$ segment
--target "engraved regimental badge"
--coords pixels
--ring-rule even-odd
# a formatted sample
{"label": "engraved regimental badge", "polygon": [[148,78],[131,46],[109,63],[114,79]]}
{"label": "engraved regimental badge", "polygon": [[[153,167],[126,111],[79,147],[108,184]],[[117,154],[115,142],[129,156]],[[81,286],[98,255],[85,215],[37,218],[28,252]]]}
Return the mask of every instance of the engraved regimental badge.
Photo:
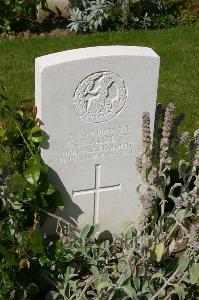
{"label": "engraved regimental badge", "polygon": [[108,121],[112,119],[118,115],[124,107],[127,100],[127,93],[124,81],[121,77],[114,73],[106,71],[97,72],[88,76],[82,81],[78,85],[73,97],[74,105],[75,110],[82,119],[88,122],[95,123],[100,123]]}

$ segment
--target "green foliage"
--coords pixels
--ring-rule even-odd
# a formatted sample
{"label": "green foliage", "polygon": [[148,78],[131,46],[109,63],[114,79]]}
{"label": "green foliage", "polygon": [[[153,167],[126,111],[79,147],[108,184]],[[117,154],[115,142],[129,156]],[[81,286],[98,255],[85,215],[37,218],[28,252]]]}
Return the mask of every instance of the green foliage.
{"label": "green foliage", "polygon": [[166,28],[172,26],[176,24],[176,18],[174,12],[174,2],[169,2],[162,0],[152,0],[148,1],[142,0],[129,0],[125,1],[115,0],[113,8],[110,11],[110,15],[111,19],[120,21],[120,26],[127,28]]}
{"label": "green foliage", "polygon": [[[179,24],[192,24],[198,21],[199,15],[199,6],[197,0],[91,0],[93,1],[86,0],[82,1],[78,0],[69,0],[70,16],[68,28],[73,31],[80,33],[91,31],[124,28],[122,29],[141,28],[145,29],[150,28],[167,28]],[[40,5],[46,8],[46,0],[1,0],[0,5],[0,31],[7,32],[14,32],[27,29],[36,18],[37,6]]]}
{"label": "green foliage", "polygon": [[84,32],[102,29],[105,30],[109,28],[114,29],[122,28],[126,29],[135,28],[141,28],[145,29],[150,28],[168,28],[177,24],[192,24],[198,21],[199,11],[199,6],[195,4],[194,0],[189,3],[185,1],[171,0],[111,0],[79,1],[69,0],[71,12],[71,17],[69,27],[73,31],[82,33]]}
{"label": "green foliage", "polygon": [[35,20],[36,17],[37,7],[38,4],[44,5],[46,2],[46,0],[1,0],[0,3],[0,31],[7,32],[14,31],[18,30],[23,26],[22,23],[26,23]]}
{"label": "green foliage", "polygon": [[159,16],[155,17],[153,20],[153,24],[154,28],[168,28],[172,26],[176,25],[176,17],[171,14],[165,14],[167,15]]}
{"label": "green foliage", "polygon": [[71,21],[68,27],[72,30],[76,32],[81,33],[91,30],[91,31],[95,30],[102,29],[106,19],[107,19],[108,15],[107,14],[107,9],[111,2],[107,0],[99,0],[89,1],[85,0],[87,1],[69,1],[69,5],[71,14],[71,16],[69,20]]}
{"label": "green foliage", "polygon": [[39,223],[40,209],[55,209],[60,203],[60,198],[57,197],[58,193],[53,187],[48,179],[48,167],[41,161],[39,144],[43,139],[39,125],[39,120],[35,121],[34,113],[28,114],[20,110],[12,110],[8,104],[5,95],[6,89],[4,84],[0,81],[0,157],[5,158],[1,160],[0,175],[0,283],[1,299],[7,299],[12,296],[12,299],[25,299],[34,293],[39,290],[33,278],[36,274],[35,269],[40,269],[39,258],[44,252],[44,236],[36,229]]}
{"label": "green foliage", "polygon": [[189,11],[191,10],[185,9],[180,11],[180,14],[177,19],[177,23],[183,25],[188,25],[196,23],[198,20],[199,22],[199,13],[194,12],[196,13]]}
{"label": "green foliage", "polygon": [[68,27],[77,32],[84,32],[90,30],[105,29],[109,28],[116,29],[121,27],[124,28],[166,28],[172,26],[176,24],[176,17],[172,14],[173,10],[173,3],[168,3],[163,0],[152,0],[148,1],[142,0],[127,0],[123,1],[119,0],[114,0],[110,1],[104,0],[99,0],[95,1],[85,1],[81,2],[75,1],[70,1],[71,13],[71,22]]}
{"label": "green foliage", "polygon": [[[99,225],[87,225],[80,231],[53,213],[54,209],[63,204],[57,198],[57,192],[48,181],[48,167],[41,161],[39,144],[42,140],[39,120],[35,120],[34,114],[28,114],[18,110],[13,110],[7,105],[4,86],[2,83],[1,102],[1,125],[2,133],[0,138],[2,155],[5,159],[0,175],[0,280],[0,299],[99,299],[104,300],[119,299],[123,300],[131,299],[150,300],[163,299],[197,299],[199,273],[198,269],[199,235],[198,211],[199,191],[199,131],[196,131],[194,137],[190,141],[186,133],[179,137],[176,125],[180,123],[173,117],[174,107],[170,104],[165,110],[160,104],[157,108],[156,126],[154,144],[151,143],[149,114],[144,113],[143,118],[143,152],[137,163],[137,167],[141,174],[144,183],[137,189],[140,193],[140,200],[143,207],[138,228],[134,228],[131,224],[126,225],[122,233],[108,239],[99,234],[100,230]],[[189,162],[179,161],[179,175],[173,178],[171,166],[176,153],[176,147],[184,142],[188,143]],[[37,230],[38,225],[42,223],[44,215],[48,215],[57,220],[56,235],[47,237]],[[15,179],[18,174],[22,174],[20,180],[16,183]]]}
{"label": "green foliage", "polygon": [[[123,233],[107,240],[95,234],[100,230],[96,226],[86,225],[79,234],[74,234],[74,231],[66,230],[59,222],[57,231],[59,238],[55,245],[51,244],[47,250],[52,253],[49,261],[42,258],[44,266],[50,267],[50,271],[45,272],[44,276],[55,287],[48,294],[49,300],[51,296],[57,299],[108,299],[168,299],[175,296],[179,299],[193,299],[197,294],[197,283],[199,279],[198,266],[199,238],[198,208],[199,194],[199,131],[196,132],[193,140],[188,140],[188,135],[184,133],[181,137],[177,135],[179,122],[173,117],[174,108],[170,103],[166,110],[160,104],[157,109],[156,126],[156,135],[153,148],[151,144],[149,114],[143,114],[143,152],[137,164],[139,170],[143,179],[143,185],[137,189],[141,192],[140,199],[143,206],[139,228],[135,229],[132,225],[128,225]],[[179,161],[179,177],[172,183],[171,171],[172,159],[176,154],[176,146],[188,142],[188,151],[191,162]]]}

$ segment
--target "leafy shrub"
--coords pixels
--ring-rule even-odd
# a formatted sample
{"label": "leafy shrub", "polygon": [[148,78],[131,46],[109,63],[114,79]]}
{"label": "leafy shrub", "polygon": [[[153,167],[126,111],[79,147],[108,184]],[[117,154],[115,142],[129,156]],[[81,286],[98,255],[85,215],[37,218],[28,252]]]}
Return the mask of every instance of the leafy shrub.
{"label": "leafy shrub", "polygon": [[187,9],[193,13],[196,12],[194,13],[199,13],[199,4],[198,0],[176,0],[175,3],[176,1],[176,6],[179,10],[182,9],[182,10]]}
{"label": "leafy shrub", "polygon": [[199,4],[198,0],[176,0],[176,8],[175,12],[177,17],[177,23],[180,24],[184,25],[188,25],[196,23],[199,19]]}
{"label": "leafy shrub", "polygon": [[37,7],[38,4],[44,5],[46,2],[46,0],[1,0],[0,3],[0,31],[8,32],[11,31],[15,31],[20,30],[21,27],[24,22],[26,23],[35,20],[36,17]]}
{"label": "leafy shrub", "polygon": [[158,28],[167,27],[171,26],[175,24],[175,17],[173,14],[174,2],[167,2],[163,0],[134,0],[124,1],[116,0],[113,7],[110,12],[111,18],[113,17],[113,21],[116,18],[121,20],[120,25],[126,28]]}
{"label": "leafy shrub", "polygon": [[106,0],[96,0],[94,1],[83,1],[80,3],[76,1],[72,1],[69,6],[71,13],[71,17],[69,20],[71,21],[68,27],[76,32],[83,32],[101,29],[103,28],[103,24],[107,18],[108,16],[106,12],[107,8],[110,4],[110,2]]}
{"label": "leafy shrub", "polygon": [[[6,88],[2,81],[0,83],[0,182],[0,299],[26,299],[33,296],[33,292],[37,294],[38,288],[36,284],[40,267],[38,259],[42,254],[44,250],[43,237],[37,229],[38,223],[43,221],[40,217],[40,209],[52,209],[61,205],[61,199],[58,192],[53,188],[48,179],[48,168],[42,161],[40,155],[39,144],[43,139],[39,125],[39,120],[35,121],[34,111],[31,108],[31,113],[27,113],[20,110],[12,110],[9,106],[5,96]],[[26,107],[27,111],[30,108]]]}
{"label": "leafy shrub", "polygon": [[96,0],[94,1],[70,1],[71,17],[69,27],[73,30],[77,32],[84,32],[89,30],[106,29],[108,28],[115,29],[122,27],[123,28],[157,28],[167,27],[171,26],[175,24],[175,18],[172,13],[173,6],[173,2],[168,3],[163,0],[127,0],[123,1],[119,0],[113,0],[109,1],[105,0]]}
{"label": "leafy shrub", "polygon": [[185,0],[109,0],[111,1],[104,0],[86,1],[70,0],[71,17],[69,27],[72,30],[76,32],[84,32],[102,29],[105,30],[109,28],[114,30],[120,28],[128,29],[133,28],[141,28],[145,29],[150,28],[166,28],[180,24],[194,24],[199,18],[199,2],[194,0],[189,1]]}
{"label": "leafy shrub", "polygon": [[168,14],[164,16],[160,16],[153,19],[153,27],[156,28],[168,28],[176,25],[177,24],[176,17],[172,16],[174,15]]}
{"label": "leafy shrub", "polygon": [[[54,290],[49,292],[48,296],[63,299],[110,299],[174,299],[173,296],[178,296],[175,299],[196,299],[198,289],[197,285],[199,277],[199,224],[198,220],[199,186],[199,131],[195,132],[194,139],[188,141],[188,151],[190,158],[190,163],[180,160],[179,165],[179,177],[175,177],[175,182],[171,184],[171,174],[172,156],[175,152],[176,146],[184,144],[188,136],[187,131],[180,136],[176,136],[178,119],[173,117],[174,107],[171,103],[165,110],[159,105],[156,113],[164,118],[156,118],[156,138],[152,148],[150,130],[150,118],[148,113],[143,113],[143,149],[141,157],[137,161],[137,167],[143,179],[143,185],[139,187],[141,203],[143,207],[138,230],[129,224],[121,235],[109,240],[96,240],[95,233],[99,230],[97,225],[93,226],[86,225],[79,235],[65,229],[59,222],[57,232],[60,238],[56,245],[50,245],[49,250],[53,254],[50,260],[43,259],[44,266],[51,266],[51,271],[45,274],[46,279],[54,285]],[[60,268],[54,268],[58,264]]]}
{"label": "leafy shrub", "polygon": [[196,23],[198,20],[199,22],[199,14],[193,13],[189,10],[187,9],[185,9],[180,11],[180,14],[177,19],[177,23],[179,24],[186,25],[190,25]]}
{"label": "leafy shrub", "polygon": [[[98,225],[86,225],[81,231],[53,212],[56,207],[62,206],[62,202],[57,192],[49,182],[48,177],[48,167],[42,163],[39,152],[39,143],[43,140],[39,124],[40,120],[35,120],[33,113],[29,114],[21,110],[13,110],[7,105],[5,94],[5,86],[0,82],[0,96],[1,100],[0,111],[0,134],[1,156],[5,159],[1,161],[0,184],[0,300],[15,299],[77,299],[98,299],[105,300],[118,299],[122,300],[129,299],[151,300],[160,299],[197,299],[198,291],[199,265],[199,130],[195,132],[193,139],[189,139],[187,131],[179,136],[177,132],[181,118],[174,118],[174,107],[171,103],[165,110],[160,104],[157,108],[154,141],[152,146],[150,131],[150,117],[148,113],[144,113],[142,126],[143,146],[141,157],[137,159],[137,168],[143,178],[143,184],[138,189],[142,210],[138,228],[134,228],[132,224],[128,224],[122,233],[112,237],[106,238],[98,235],[99,229]],[[42,224],[45,214],[57,220],[56,235],[47,237],[37,230],[38,224]],[[189,162],[180,160],[178,166],[178,175],[172,176],[172,165],[175,161],[176,150],[179,145],[186,145]],[[17,174],[20,175],[20,180],[16,182]]]}

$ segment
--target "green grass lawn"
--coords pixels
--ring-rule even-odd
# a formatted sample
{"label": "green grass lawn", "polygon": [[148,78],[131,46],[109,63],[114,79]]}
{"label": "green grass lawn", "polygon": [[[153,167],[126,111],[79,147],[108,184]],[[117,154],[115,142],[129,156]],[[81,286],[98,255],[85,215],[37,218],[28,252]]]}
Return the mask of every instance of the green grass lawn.
{"label": "green grass lawn", "polygon": [[89,34],[76,36],[60,37],[50,37],[36,38],[20,39],[0,41],[0,77],[2,77],[8,88],[9,100],[13,105],[18,105],[22,100],[29,99],[34,103],[34,61],[36,57],[55,52],[75,48],[102,45],[116,45],[114,44],[145,46],[153,48],[160,56],[161,60],[160,76],[158,94],[158,101],[164,104],[172,102],[177,106],[177,112],[185,112],[186,116],[186,120],[183,127],[188,128],[192,133],[194,129],[199,128],[199,26],[193,27],[178,27],[165,30],[147,31],[112,32]]}

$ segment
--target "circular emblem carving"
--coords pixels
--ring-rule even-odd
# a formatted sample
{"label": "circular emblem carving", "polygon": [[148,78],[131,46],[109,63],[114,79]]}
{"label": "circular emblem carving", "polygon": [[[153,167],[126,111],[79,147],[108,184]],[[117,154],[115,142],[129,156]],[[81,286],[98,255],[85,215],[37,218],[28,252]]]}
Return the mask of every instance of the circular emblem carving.
{"label": "circular emblem carving", "polygon": [[124,80],[119,76],[112,72],[105,71],[101,72],[97,72],[88,76],[81,82],[79,84],[74,94],[74,108],[75,110],[81,118],[88,122],[95,123],[100,123],[108,121],[112,119],[118,115],[125,105],[127,98],[127,92],[124,84]]}

